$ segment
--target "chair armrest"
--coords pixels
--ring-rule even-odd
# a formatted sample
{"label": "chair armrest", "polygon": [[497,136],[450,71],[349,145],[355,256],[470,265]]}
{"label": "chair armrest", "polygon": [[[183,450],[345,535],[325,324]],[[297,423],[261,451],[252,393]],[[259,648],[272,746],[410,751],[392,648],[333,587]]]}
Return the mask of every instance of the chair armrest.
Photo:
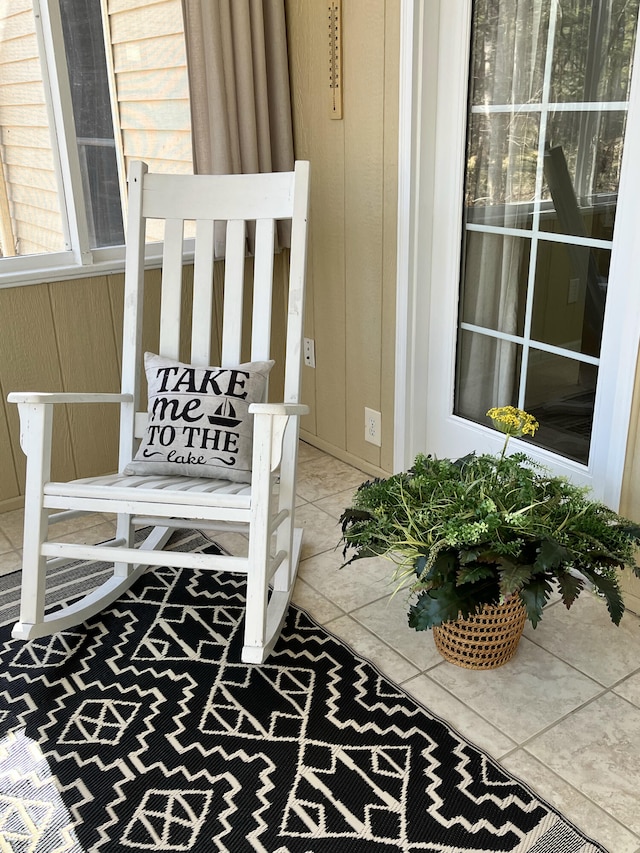
{"label": "chair armrest", "polygon": [[133,402],[133,395],[129,394],[111,393],[58,392],[10,392],[7,398],[10,403],[45,404],[68,403],[112,403]]}
{"label": "chair armrest", "polygon": [[281,463],[285,433],[289,424],[295,427],[297,436],[297,422],[290,419],[309,413],[309,408],[306,404],[278,403],[254,403],[249,405],[248,412],[257,417],[254,423],[254,440],[253,463],[254,474],[261,466],[261,460],[267,462],[267,471],[274,471]]}
{"label": "chair armrest", "polygon": [[308,414],[311,409],[305,404],[269,403],[251,403],[248,408],[248,413],[253,414],[277,415],[292,416],[300,416]]}

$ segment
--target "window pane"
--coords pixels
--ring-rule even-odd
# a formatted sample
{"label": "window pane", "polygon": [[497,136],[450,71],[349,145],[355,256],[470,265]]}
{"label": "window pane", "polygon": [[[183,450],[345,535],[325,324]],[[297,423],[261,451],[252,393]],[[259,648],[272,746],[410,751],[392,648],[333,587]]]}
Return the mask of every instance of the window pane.
{"label": "window pane", "polygon": [[66,249],[47,108],[45,99],[33,10],[29,4],[3,3],[0,7],[0,127],[2,144],[0,150],[2,177],[0,181],[0,249],[3,256],[22,255],[62,251]]}
{"label": "window pane", "polygon": [[100,0],[61,0],[61,12],[76,132],[91,245],[92,248],[123,244],[124,236],[115,143],[106,63]]}
{"label": "window pane", "polygon": [[542,99],[545,59],[544,47],[547,39],[551,1],[511,3],[506,15],[504,3],[498,3],[493,0],[475,0],[473,16],[473,34],[471,72],[472,82],[472,106],[539,103]]}
{"label": "window pane", "polygon": [[545,207],[540,223],[541,230],[583,237],[591,236],[606,240],[612,240],[626,123],[626,112],[620,111],[575,111],[550,113],[547,127],[544,169],[545,184],[542,190],[542,197],[549,202]]}
{"label": "window pane", "polygon": [[538,246],[531,330],[531,337],[538,341],[596,357],[600,355],[610,257],[609,250],[559,243],[546,243],[542,240]]}
{"label": "window pane", "polygon": [[552,61],[550,100],[554,102],[569,102],[628,101],[633,51],[638,18],[638,0],[604,0],[598,3],[591,0],[572,0],[572,3],[560,3],[560,14],[557,22]]}
{"label": "window pane", "polygon": [[531,350],[529,354],[525,402],[525,409],[536,417],[540,426],[534,438],[530,439],[533,444],[544,447],[583,464],[588,462],[589,446],[592,427],[597,375],[597,367],[566,358],[539,351]]}
{"label": "window pane", "polygon": [[524,331],[524,319],[530,249],[530,239],[471,231],[467,234],[461,301],[461,318],[463,322],[512,335],[522,335]]}
{"label": "window pane", "polygon": [[535,196],[537,157],[539,141],[539,115],[514,115],[510,113],[474,113],[470,118],[465,199],[468,222],[519,228],[531,228],[531,202]]}
{"label": "window pane", "polygon": [[520,345],[462,329],[458,339],[458,373],[456,385],[455,413],[475,422],[488,425],[486,413],[495,399],[500,398],[500,405],[517,405],[518,395],[517,378],[519,374],[522,350]]}

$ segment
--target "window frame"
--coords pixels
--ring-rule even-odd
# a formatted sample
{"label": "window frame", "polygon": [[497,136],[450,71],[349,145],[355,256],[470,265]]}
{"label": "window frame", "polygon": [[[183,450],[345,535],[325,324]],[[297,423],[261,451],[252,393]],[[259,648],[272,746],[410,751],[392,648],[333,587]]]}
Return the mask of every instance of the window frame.
{"label": "window frame", "polygon": [[[59,251],[0,257],[0,288],[69,280],[124,272],[125,244],[91,249],[79,153],[76,135],[60,8],[58,0],[32,0],[35,27],[49,127],[65,249]],[[121,148],[116,144],[116,153],[120,182],[123,222],[126,235],[126,178]],[[145,266],[150,269],[161,265],[163,244],[159,242],[148,242],[145,248]],[[193,259],[193,240],[185,240],[184,261]],[[112,116],[114,114],[112,68],[107,57]],[[104,17],[104,4],[100,6]]]}

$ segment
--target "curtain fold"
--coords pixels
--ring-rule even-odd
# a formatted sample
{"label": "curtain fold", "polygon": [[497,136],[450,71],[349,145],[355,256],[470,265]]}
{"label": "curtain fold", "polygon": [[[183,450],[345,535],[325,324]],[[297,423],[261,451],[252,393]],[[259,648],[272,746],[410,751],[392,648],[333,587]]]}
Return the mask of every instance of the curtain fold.
{"label": "curtain fold", "polygon": [[[284,0],[182,0],[190,94],[194,172],[201,174],[253,173],[292,170],[294,163],[293,140]],[[278,224],[279,245],[289,245],[289,234]]]}

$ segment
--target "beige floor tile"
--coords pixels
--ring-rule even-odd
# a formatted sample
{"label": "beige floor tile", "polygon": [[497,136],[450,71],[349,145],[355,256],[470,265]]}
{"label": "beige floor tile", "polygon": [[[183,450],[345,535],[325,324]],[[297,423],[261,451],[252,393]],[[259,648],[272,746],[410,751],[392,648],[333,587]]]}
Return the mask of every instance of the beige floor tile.
{"label": "beige floor tile", "polygon": [[208,532],[202,534],[213,543],[218,544],[231,555],[236,556],[241,556],[246,557],[248,552],[248,537],[240,533],[228,532]]}
{"label": "beige floor tile", "polygon": [[640,672],[638,672],[614,687],[614,692],[623,697],[636,706],[640,707]]}
{"label": "beige floor tile", "polygon": [[9,540],[2,531],[1,524],[2,520],[2,516],[0,513],[0,555],[11,551],[15,549]]}
{"label": "beige floor tile", "polygon": [[[91,513],[56,523],[50,525],[50,538],[54,538],[64,541],[74,541],[68,538],[89,529],[94,529],[99,526],[104,529],[103,525],[109,524],[111,529],[115,529],[114,522],[109,521],[106,515],[99,513]],[[2,543],[5,538],[11,543],[10,548],[21,548],[23,543],[23,533],[24,513],[22,509],[0,515],[0,553],[2,553]]]}
{"label": "beige floor tile", "polygon": [[416,631],[408,626],[408,605],[406,592],[402,591],[392,596],[394,587],[392,583],[387,587],[387,596],[352,612],[353,617],[412,662],[419,670],[423,671],[440,664],[443,660],[435,646],[431,631]]}
{"label": "beige floor tile", "polygon": [[521,743],[551,725],[602,691],[599,685],[544,650],[523,638],[520,643],[516,656],[507,664],[497,669],[488,671],[473,671],[445,662],[428,673],[431,677],[490,722],[517,743]]}
{"label": "beige floor tile", "polygon": [[115,522],[103,522],[94,526],[70,532],[65,535],[57,537],[59,541],[78,544],[95,544],[109,540],[115,536]]}
{"label": "beige floor tile", "polygon": [[4,553],[0,554],[0,575],[4,575],[19,571],[21,568],[22,561],[21,552],[16,550],[11,550]]}
{"label": "beige floor tile", "polygon": [[71,534],[103,524],[108,523],[115,517],[97,513],[90,513],[79,517],[61,521],[53,524],[49,527],[51,537],[60,537]]}
{"label": "beige floor tile", "polygon": [[418,670],[407,661],[403,657],[349,616],[342,616],[327,625],[328,629],[335,633],[351,647],[356,652],[372,662],[395,682],[401,682],[418,674]]}
{"label": "beige floor tile", "polygon": [[367,475],[349,465],[331,457],[327,456],[301,464],[298,471],[297,493],[308,501],[314,502],[335,494],[349,490],[354,491],[358,485],[367,479]]}
{"label": "beige floor tile", "polygon": [[608,693],[593,701],[527,744],[527,751],[576,788],[635,834],[640,836],[640,811],[638,807],[640,784],[640,709],[613,693]]}
{"label": "beige floor tile", "polygon": [[343,512],[351,503],[355,490],[350,488],[314,502],[316,505],[337,519],[339,519]]}
{"label": "beige floor tile", "polygon": [[298,459],[299,463],[304,463],[315,459],[326,458],[326,454],[310,444],[301,440],[298,446]]}
{"label": "beige floor tile", "polygon": [[515,751],[500,763],[515,776],[528,784],[536,793],[553,806],[578,827],[589,837],[598,842],[611,853],[636,853],[640,839],[624,827],[575,788],[523,749]]}
{"label": "beige floor tile", "polygon": [[24,510],[20,509],[4,513],[0,517],[0,528],[5,536],[14,548],[22,548],[23,542]]}
{"label": "beige floor tile", "polygon": [[339,564],[341,560],[341,553],[337,548],[340,538],[337,520],[313,505],[307,504],[296,510],[296,526],[304,529],[301,554],[304,559],[323,552],[332,552],[335,561]]}
{"label": "beige floor tile", "polygon": [[497,759],[514,749],[515,743],[509,738],[444,689],[425,674],[421,674],[415,678],[403,682],[402,686],[430,711],[446,721],[464,737]]}
{"label": "beige floor tile", "polygon": [[386,572],[387,568],[383,561],[374,559],[361,561],[359,566],[348,566],[343,569],[340,568],[340,559],[332,552],[326,552],[301,561],[299,575],[307,584],[333,602],[346,613],[387,595],[388,591]]}
{"label": "beige floor tile", "polygon": [[343,611],[336,605],[312,587],[298,576],[292,596],[292,602],[307,611],[315,620],[324,625],[336,618],[343,615]]}
{"label": "beige floor tile", "polygon": [[525,629],[525,636],[605,686],[610,686],[637,669],[640,664],[640,617],[626,612],[619,626],[615,626],[611,621],[605,602],[589,592],[584,592],[568,611],[561,601],[548,608],[536,629],[528,623]]}

